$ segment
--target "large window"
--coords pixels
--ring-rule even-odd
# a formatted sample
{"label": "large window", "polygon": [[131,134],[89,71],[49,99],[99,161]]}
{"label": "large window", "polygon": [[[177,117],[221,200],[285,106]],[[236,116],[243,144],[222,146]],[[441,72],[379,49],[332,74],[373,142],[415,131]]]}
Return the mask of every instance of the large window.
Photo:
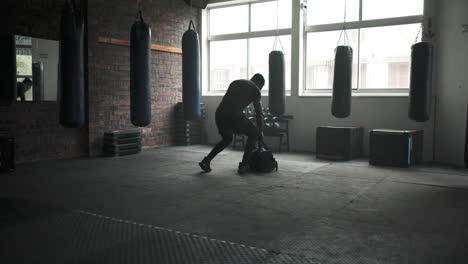
{"label": "large window", "polygon": [[[16,78],[17,82],[23,82],[23,80],[27,78],[32,81],[33,80],[32,69],[32,38],[25,36],[15,36],[16,56],[16,61],[17,67]],[[25,90],[25,101],[31,101],[33,96],[32,93],[32,89]]]}
{"label": "large window", "polygon": [[228,84],[233,80],[243,78],[245,79],[247,75],[247,40],[243,39],[235,40],[213,41],[210,46],[210,90],[215,91],[219,91],[226,90]]}
{"label": "large window", "polygon": [[[292,17],[291,0],[273,0],[209,8],[207,12],[208,20],[207,48],[208,56],[208,92],[224,92],[231,82],[237,79],[249,79],[254,73],[260,73],[264,76],[266,81],[263,91],[267,94],[268,88],[268,56],[273,49],[282,50],[285,54],[286,82],[286,90],[290,91],[291,67],[291,23]],[[279,36],[279,41],[275,42],[275,36]]]}
{"label": "large window", "polygon": [[[353,49],[352,82],[353,94],[359,96],[375,95],[392,96],[406,96],[409,90],[411,46],[423,36],[421,28],[425,15],[429,18],[431,14],[424,14],[424,10],[431,12],[431,0],[235,0],[209,4],[207,9],[203,11],[203,94],[219,95],[223,93],[232,81],[242,78],[247,79],[258,72],[264,75],[266,82],[264,93],[268,92],[268,55],[274,49],[281,49],[285,52],[286,72],[286,90],[290,93],[301,96],[330,96],[334,77],[334,60],[336,47],[344,43],[343,28],[346,28],[347,42]],[[273,47],[277,35],[281,39],[281,46]]]}
{"label": "large window", "polygon": [[[411,45],[415,42],[422,20],[424,0],[308,0],[305,31],[306,53],[304,94],[324,92],[330,92],[333,82],[333,76],[335,49],[343,27],[343,23],[346,15],[346,26],[349,43],[353,49],[353,67],[352,86],[355,92],[406,92],[409,87],[409,76]],[[343,46],[343,35],[339,44]]]}

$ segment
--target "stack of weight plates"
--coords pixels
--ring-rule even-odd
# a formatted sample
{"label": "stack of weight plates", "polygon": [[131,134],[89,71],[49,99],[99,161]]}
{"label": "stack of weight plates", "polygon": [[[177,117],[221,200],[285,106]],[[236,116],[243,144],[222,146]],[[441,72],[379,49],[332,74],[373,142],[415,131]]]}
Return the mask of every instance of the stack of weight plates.
{"label": "stack of weight plates", "polygon": [[175,130],[176,134],[174,139],[175,145],[182,146],[186,146],[206,143],[207,139],[206,137],[205,124],[206,109],[204,104],[200,104],[202,117],[198,120],[191,120],[189,121],[184,119],[183,108],[183,103],[178,103],[175,107]]}
{"label": "stack of weight plates", "polygon": [[104,133],[103,144],[103,150],[105,155],[110,156],[120,156],[125,155],[136,154],[141,151],[141,133],[138,131],[111,131]]}

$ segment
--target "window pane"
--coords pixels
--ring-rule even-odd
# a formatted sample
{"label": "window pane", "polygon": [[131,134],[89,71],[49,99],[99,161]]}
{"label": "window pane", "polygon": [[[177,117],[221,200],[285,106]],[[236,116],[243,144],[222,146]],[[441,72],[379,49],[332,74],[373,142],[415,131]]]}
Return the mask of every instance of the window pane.
{"label": "window pane", "polygon": [[388,18],[393,17],[405,16],[418,15],[422,15],[424,6],[424,0],[367,0],[363,0],[363,20],[374,19]]}
{"label": "window pane", "polygon": [[246,38],[241,40],[217,41],[212,41],[210,44],[210,90],[215,91],[226,90],[231,82],[237,79],[247,79],[247,42]]}
{"label": "window pane", "polygon": [[248,5],[242,5],[240,6],[221,8],[211,9],[209,13],[210,35],[222,34],[226,34],[244,32],[248,32]]}
{"label": "window pane", "polygon": [[17,73],[17,75],[32,75],[32,56],[30,55],[16,55]]}
{"label": "window pane", "polygon": [[[307,0],[307,24],[310,25],[326,24],[335,23],[342,23],[344,20],[344,12],[345,0]],[[359,0],[346,0],[346,21],[357,21],[359,18]]]}
{"label": "window pane", "polygon": [[[267,2],[255,4],[252,4],[251,9],[252,14],[251,19],[251,30],[256,31],[276,29],[277,27],[277,21],[276,17],[277,11],[277,1],[270,1],[272,2]],[[291,0],[279,0],[278,5],[279,5],[278,20],[278,28],[291,28]]]}
{"label": "window pane", "polygon": [[[331,31],[327,32],[307,33],[307,46],[306,85],[306,89],[331,89],[333,85],[335,50],[341,31]],[[353,69],[352,84],[353,88],[357,88],[357,75],[358,35],[358,30],[348,30],[348,35],[351,47],[353,48]],[[340,41],[341,46],[344,41]]]}
{"label": "window pane", "polygon": [[[273,49],[275,37],[265,37],[261,38],[255,38],[250,40],[250,68],[249,77],[256,73],[259,73],[263,75],[265,79],[265,85],[263,89],[265,91],[267,91],[269,86],[269,54]],[[291,74],[291,36],[281,36],[280,39],[283,47],[283,51],[285,55],[285,68],[286,90],[290,90]],[[275,50],[281,50],[279,43]]]}
{"label": "window pane", "polygon": [[22,36],[16,35],[15,38],[16,45],[26,45],[31,46],[32,44],[32,37],[24,36]]}
{"label": "window pane", "polygon": [[383,88],[409,88],[409,74],[411,47],[415,40],[420,24],[404,25],[361,29],[360,75],[360,88],[364,89],[368,88],[372,89]]}

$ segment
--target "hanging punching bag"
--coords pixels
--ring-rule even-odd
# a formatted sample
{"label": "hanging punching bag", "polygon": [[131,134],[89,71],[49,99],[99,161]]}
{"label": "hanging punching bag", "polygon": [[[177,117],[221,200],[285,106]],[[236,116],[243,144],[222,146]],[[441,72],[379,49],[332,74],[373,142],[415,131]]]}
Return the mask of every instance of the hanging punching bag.
{"label": "hanging punching bag", "polygon": [[33,85],[33,101],[43,101],[44,99],[44,67],[42,62],[36,62],[32,64]]}
{"label": "hanging punching bag", "polygon": [[344,118],[349,116],[351,111],[351,104],[352,82],[352,68],[353,50],[351,46],[338,46],[336,50],[334,66],[333,92],[332,97],[332,113],[334,117],[340,118]]}
{"label": "hanging punching bag", "polygon": [[0,37],[0,96],[0,105],[9,105],[16,100],[16,56],[15,39],[13,35],[3,34]]}
{"label": "hanging punching bag", "polygon": [[199,38],[192,20],[190,21],[189,28],[184,34],[182,38],[182,63],[183,85],[183,106],[184,118],[187,120],[196,120],[201,117],[200,102],[200,59]]}
{"label": "hanging punching bag", "polygon": [[67,1],[62,11],[60,29],[60,56],[59,60],[60,68],[60,124],[65,127],[70,128],[78,128],[84,125],[85,119],[84,70],[84,21],[83,17],[79,11]]}
{"label": "hanging punching bag", "polygon": [[286,99],[285,88],[285,67],[284,52],[276,50],[269,53],[269,112],[276,116],[282,116],[285,112],[285,104]]}
{"label": "hanging punching bag", "polygon": [[432,52],[433,48],[431,43],[427,42],[418,42],[412,46],[411,59],[410,84],[409,103],[409,108],[408,112],[409,118],[418,122],[423,122],[429,120],[431,101],[432,79]]}
{"label": "hanging punching bag", "polygon": [[465,144],[464,159],[465,167],[468,168],[468,104],[467,106],[467,110],[466,121],[465,138]]}
{"label": "hanging punching bag", "polygon": [[139,20],[135,21],[131,28],[130,49],[130,98],[131,120],[133,125],[142,127],[150,124],[151,120],[151,29],[144,21],[140,10]]}

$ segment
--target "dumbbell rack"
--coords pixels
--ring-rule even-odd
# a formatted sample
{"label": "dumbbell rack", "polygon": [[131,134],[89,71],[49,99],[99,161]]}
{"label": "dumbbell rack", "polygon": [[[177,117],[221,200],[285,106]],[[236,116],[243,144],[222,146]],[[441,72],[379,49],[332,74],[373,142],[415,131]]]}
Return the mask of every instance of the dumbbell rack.
{"label": "dumbbell rack", "polygon": [[104,133],[103,142],[103,151],[106,156],[120,156],[134,154],[141,152],[141,131],[111,131]]}

